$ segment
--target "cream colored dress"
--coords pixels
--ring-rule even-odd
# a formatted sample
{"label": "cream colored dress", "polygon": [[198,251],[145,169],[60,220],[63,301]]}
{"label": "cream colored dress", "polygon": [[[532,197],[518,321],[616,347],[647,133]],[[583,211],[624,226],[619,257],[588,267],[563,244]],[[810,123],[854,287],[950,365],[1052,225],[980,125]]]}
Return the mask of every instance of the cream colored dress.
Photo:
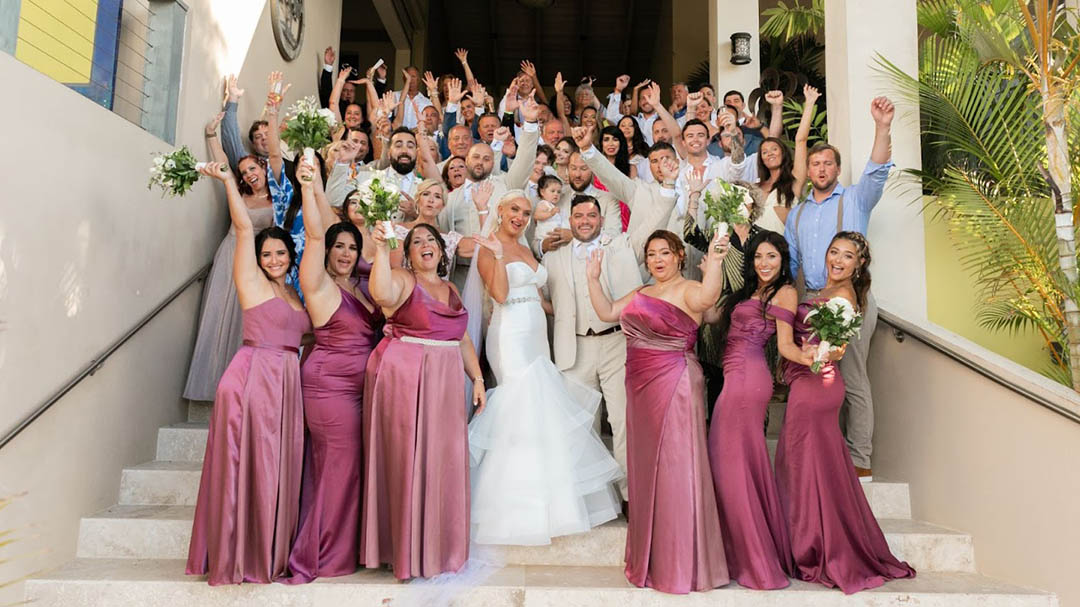
{"label": "cream colored dress", "polygon": [[774,188],[768,195],[765,200],[761,214],[754,223],[758,227],[776,232],[783,235],[785,231],[785,224],[780,219],[776,212],[776,207],[782,207],[778,201],[778,192]]}

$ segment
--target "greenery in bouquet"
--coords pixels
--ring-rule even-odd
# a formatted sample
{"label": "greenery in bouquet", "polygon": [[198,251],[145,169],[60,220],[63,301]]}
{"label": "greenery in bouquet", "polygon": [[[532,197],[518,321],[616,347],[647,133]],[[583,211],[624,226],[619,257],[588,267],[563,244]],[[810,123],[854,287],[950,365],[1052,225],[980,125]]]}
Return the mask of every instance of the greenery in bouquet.
{"label": "greenery in bouquet", "polygon": [[704,192],[704,210],[710,237],[718,231],[727,232],[734,224],[746,224],[750,222],[750,206],[754,203],[748,189],[730,183],[721,178],[717,178]]}
{"label": "greenery in bouquet", "polygon": [[297,101],[289,110],[289,117],[281,134],[281,140],[292,150],[298,151],[308,148],[319,149],[330,143],[332,128],[336,125],[336,120],[331,110],[319,106],[318,102],[314,96],[308,96]]}
{"label": "greenery in bouquet", "polygon": [[162,190],[163,196],[182,196],[186,194],[200,177],[198,170],[198,162],[186,145],[169,153],[156,156],[150,169],[150,178],[148,189],[158,186]]}
{"label": "greenery in bouquet", "polygon": [[378,222],[382,225],[387,242],[391,249],[397,248],[398,241],[392,226],[391,218],[398,209],[401,194],[398,187],[379,176],[375,176],[360,185],[358,191],[363,215],[368,221]]}
{"label": "greenery in bouquet", "polygon": [[819,339],[818,350],[811,368],[814,373],[819,373],[826,361],[826,357],[829,351],[847,344],[854,337],[858,335],[863,319],[861,313],[857,312],[851,302],[842,297],[833,297],[826,301],[814,304],[803,320],[812,329],[812,334]]}

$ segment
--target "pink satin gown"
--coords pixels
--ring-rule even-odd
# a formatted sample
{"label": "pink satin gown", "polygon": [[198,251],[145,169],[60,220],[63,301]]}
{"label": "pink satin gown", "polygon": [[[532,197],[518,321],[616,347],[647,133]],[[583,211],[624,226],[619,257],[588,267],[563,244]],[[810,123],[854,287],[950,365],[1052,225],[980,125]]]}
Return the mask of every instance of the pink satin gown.
{"label": "pink satin gown", "polygon": [[[763,302],[751,299],[738,303],[732,313],[723,361],[724,385],[714,408],[709,439],[709,454],[724,540],[725,553],[732,576],[741,586],[760,590],[786,588],[792,567],[787,527],[779,499],[763,431],[766,410],[773,391],[773,378],[765,357],[765,344],[776,331],[776,323],[763,315]],[[790,324],[795,316],[789,311],[769,304],[765,311],[774,317]]]}
{"label": "pink satin gown", "polygon": [[464,337],[468,315],[457,295],[452,292],[447,306],[416,285],[406,302],[388,319],[387,338],[381,341],[368,360],[364,402],[365,465],[359,563],[371,569],[390,563],[397,578],[430,577],[441,573],[458,571],[468,559],[470,524],[470,491],[463,362],[457,341]]}
{"label": "pink satin gown", "polygon": [[706,446],[704,379],[694,349],[699,325],[676,306],[638,291],[623,311],[620,320],[627,339],[626,389],[627,393],[627,460],[630,509],[626,550],[626,578],[635,585],[677,594],[714,589],[730,582]]}
{"label": "pink satin gown", "polygon": [[[845,386],[837,364],[827,364],[819,375],[812,373],[808,367],[785,361],[785,378],[790,387],[787,407],[776,456],[776,476],[781,502],[787,518],[796,578],[838,588],[847,594],[881,586],[886,580],[915,577],[915,570],[892,555],[864,494],[838,423],[839,411],[845,397]],[[800,303],[794,324],[795,342],[800,345],[811,336],[804,320],[814,301]]]}
{"label": "pink satin gown", "polygon": [[211,418],[185,573],[193,575],[209,574],[209,585],[238,584],[242,582],[268,583],[285,575],[290,548],[297,527],[303,455],[304,424],[298,351],[302,336],[312,330],[307,312],[294,310],[285,300],[275,297],[243,312],[243,342],[218,384]]}
{"label": "pink satin gown", "polygon": [[342,302],[324,325],[315,329],[315,345],[301,368],[305,422],[307,428],[299,529],[289,560],[290,578],[282,581],[293,584],[310,582],[318,577],[334,577],[353,573],[357,568],[360,513],[362,456],[362,402],[367,361],[381,334],[381,311],[377,308],[370,310],[348,290],[339,288]]}

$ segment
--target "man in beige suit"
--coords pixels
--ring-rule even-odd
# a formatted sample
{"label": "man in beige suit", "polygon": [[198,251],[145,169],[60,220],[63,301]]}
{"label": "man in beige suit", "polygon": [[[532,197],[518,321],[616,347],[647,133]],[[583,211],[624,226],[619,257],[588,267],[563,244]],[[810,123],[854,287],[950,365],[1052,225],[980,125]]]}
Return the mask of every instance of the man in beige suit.
{"label": "man in beige suit", "polygon": [[621,223],[618,199],[611,192],[601,190],[594,185],[594,173],[579,152],[574,152],[570,157],[567,164],[568,174],[568,183],[564,184],[558,206],[563,220],[563,227],[536,228],[531,241],[531,245],[538,256],[568,244],[573,238],[568,221],[572,200],[579,195],[589,195],[597,200],[604,220],[603,233],[613,238],[621,233]]}
{"label": "man in beige suit", "polygon": [[[525,121],[517,154],[506,173],[492,175],[496,155],[487,143],[476,143],[471,146],[466,157],[466,182],[450,193],[445,207],[439,216],[439,229],[444,232],[453,230],[467,237],[478,235],[489,213],[486,200],[483,204],[475,204],[471,195],[474,187],[481,182],[490,181],[494,188],[489,200],[498,200],[507,190],[524,189],[532,171],[537,147],[538,133],[537,117],[540,107],[531,97],[522,104],[522,111]],[[463,289],[471,258],[458,258],[452,279],[459,289]]]}
{"label": "man in beige suit", "polygon": [[[548,272],[547,286],[554,311],[554,355],[556,366],[576,381],[602,392],[613,433],[615,458],[626,471],[625,375],[626,341],[618,324],[599,321],[589,299],[585,267],[589,252],[600,246],[604,251],[601,280],[608,296],[616,300],[642,286],[640,267],[648,235],[665,224],[676,201],[673,185],[678,173],[678,164],[672,158],[661,167],[662,186],[656,185],[634,198],[629,231],[613,238],[602,234],[605,218],[595,197],[584,194],[576,196],[571,203],[569,218],[572,242],[545,254],[543,262]],[[620,491],[625,499],[627,494],[625,477],[620,484]],[[600,154],[599,162],[608,163]]]}

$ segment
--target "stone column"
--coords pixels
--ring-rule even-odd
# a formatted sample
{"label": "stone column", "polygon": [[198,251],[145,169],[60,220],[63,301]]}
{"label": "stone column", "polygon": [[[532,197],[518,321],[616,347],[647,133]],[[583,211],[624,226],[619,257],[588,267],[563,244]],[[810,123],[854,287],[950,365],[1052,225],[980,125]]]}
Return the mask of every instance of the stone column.
{"label": "stone column", "polygon": [[[918,73],[918,44],[915,0],[829,0],[825,4],[826,67],[829,141],[840,149],[843,156],[841,183],[848,184],[859,178],[869,157],[874,135],[874,124],[870,114],[870,102],[880,94],[897,101],[888,79],[877,70],[875,59],[879,54],[913,76]],[[899,169],[921,167],[918,106],[898,104],[892,127],[892,158],[897,167],[886,188],[884,196],[871,215],[868,238],[873,252],[873,290],[881,306],[915,320],[926,318],[926,261],[920,188],[900,185],[897,181]]]}
{"label": "stone column", "polygon": [[[718,100],[727,90],[738,90],[746,96],[757,87],[760,79],[759,38],[759,5],[758,1],[748,2],[744,0],[708,0],[708,4],[710,80],[716,90]],[[744,65],[731,64],[732,46],[730,35],[736,32],[745,32],[750,34],[751,63]],[[676,13],[675,20],[680,17]]]}

